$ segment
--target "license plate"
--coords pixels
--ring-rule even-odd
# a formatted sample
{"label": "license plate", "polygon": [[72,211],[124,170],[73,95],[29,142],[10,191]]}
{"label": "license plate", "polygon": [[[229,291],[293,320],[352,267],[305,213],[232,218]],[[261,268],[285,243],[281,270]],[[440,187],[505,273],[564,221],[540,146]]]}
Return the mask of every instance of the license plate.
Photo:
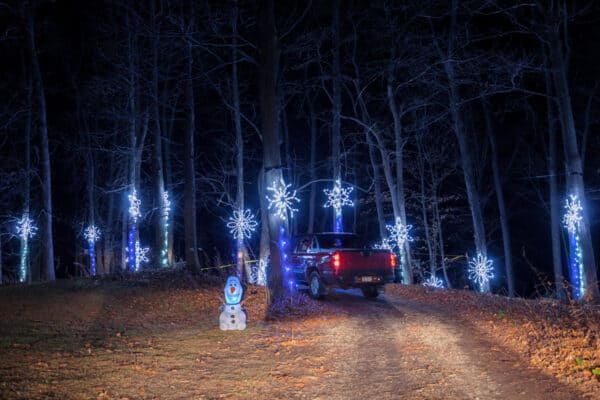
{"label": "license plate", "polygon": [[366,283],[376,282],[379,280],[378,277],[370,276],[363,276],[361,277],[357,277],[357,281],[359,282]]}

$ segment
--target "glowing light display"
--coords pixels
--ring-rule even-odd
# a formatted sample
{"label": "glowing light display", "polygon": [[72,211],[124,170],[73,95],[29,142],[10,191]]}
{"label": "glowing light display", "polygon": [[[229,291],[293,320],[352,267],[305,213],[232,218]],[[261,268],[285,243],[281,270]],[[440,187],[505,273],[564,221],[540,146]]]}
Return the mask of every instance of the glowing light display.
{"label": "glowing light display", "polygon": [[563,222],[565,226],[570,233],[575,233],[578,228],[580,223],[582,219],[582,213],[581,215],[583,209],[581,205],[579,200],[576,195],[570,195],[570,199],[566,199],[565,210],[566,210],[564,215]]}
{"label": "glowing light display", "polygon": [[289,211],[290,218],[293,218],[294,213],[299,210],[293,207],[294,202],[299,202],[299,200],[296,196],[296,190],[290,191],[291,184],[287,184],[281,179],[277,182],[275,182],[266,189],[272,193],[272,197],[268,195],[266,197],[269,202],[268,207],[269,211],[274,208],[277,216],[281,219],[286,220]]}
{"label": "glowing light display", "polygon": [[478,252],[477,256],[470,260],[469,263],[468,276],[471,281],[478,285],[481,292],[488,291],[489,285],[489,281],[494,277],[493,268],[493,261],[487,259],[487,257]]}
{"label": "glowing light display", "polygon": [[94,225],[91,225],[86,228],[84,232],[84,238],[88,244],[88,248],[90,260],[90,272],[91,276],[97,276],[96,262],[95,243],[100,237],[101,232],[99,228]]}
{"label": "glowing light display", "polygon": [[569,261],[569,272],[572,288],[574,298],[578,300],[582,298],[585,294],[586,288],[585,275],[584,277],[582,251],[579,234],[579,229],[581,224],[583,208],[577,196],[573,194],[565,201],[565,213],[563,218],[563,222],[569,234],[569,248],[570,252]]}
{"label": "glowing light display", "polygon": [[163,191],[163,240],[161,252],[161,263],[163,267],[167,267],[169,264],[168,256],[169,244],[169,226],[170,222],[169,220],[171,208],[171,202],[169,199],[169,195],[167,191]]}
{"label": "glowing light display", "polygon": [[343,188],[340,179],[337,179],[334,184],[333,189],[323,189],[328,199],[324,205],[325,208],[333,207],[334,211],[334,232],[343,232],[342,211],[342,206],[353,206],[354,204],[348,195],[353,191],[353,187],[349,187]]}
{"label": "glowing light display", "polygon": [[131,217],[134,221],[137,221],[137,218],[141,215],[140,211],[141,201],[137,196],[137,192],[135,188],[132,194],[128,195],[128,197],[130,205],[129,209],[129,213]]}
{"label": "glowing light display", "polygon": [[84,232],[84,239],[89,243],[93,243],[99,240],[101,233],[100,229],[94,225],[91,225],[86,228]]}
{"label": "glowing light display", "polygon": [[230,230],[230,232],[236,240],[242,240],[250,238],[255,229],[258,225],[253,214],[248,210],[233,210],[233,216],[229,218],[229,223],[228,221],[227,226]]}
{"label": "glowing light display", "polygon": [[149,260],[148,255],[149,249],[148,247],[142,248],[140,245],[139,241],[136,241],[135,246],[135,258],[136,256],[135,265],[135,270],[137,273],[140,269],[141,263],[147,263]]}
{"label": "glowing light display", "polygon": [[20,220],[18,220],[16,228],[17,232],[21,239],[25,239],[34,237],[38,229],[35,225],[32,219],[30,219],[28,215],[24,214]]}
{"label": "glowing light display", "polygon": [[16,230],[21,240],[21,249],[19,271],[19,282],[24,283],[27,279],[28,266],[29,250],[28,242],[30,238],[34,237],[38,229],[35,225],[32,219],[29,218],[28,213],[25,213],[17,222],[16,226]]}
{"label": "glowing light display", "polygon": [[383,238],[381,242],[374,245],[373,246],[374,249],[380,249],[387,250],[391,250],[391,247],[389,242],[389,238]]}
{"label": "glowing light display", "polygon": [[423,287],[424,286],[435,288],[444,288],[444,284],[442,280],[438,278],[434,275],[430,275],[423,283]]}
{"label": "glowing light display", "polygon": [[392,248],[397,248],[399,252],[401,252],[405,243],[408,242],[412,242],[413,238],[411,237],[409,232],[413,225],[404,225],[401,221],[400,217],[397,217],[394,225],[386,225],[386,228],[389,232],[389,236],[387,240],[387,244]]}

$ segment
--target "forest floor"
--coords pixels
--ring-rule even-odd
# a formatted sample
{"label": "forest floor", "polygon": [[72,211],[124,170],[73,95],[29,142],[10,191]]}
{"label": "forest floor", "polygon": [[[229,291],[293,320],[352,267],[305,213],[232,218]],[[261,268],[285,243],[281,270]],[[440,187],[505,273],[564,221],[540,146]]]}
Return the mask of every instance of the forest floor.
{"label": "forest floor", "polygon": [[513,299],[458,290],[435,290],[414,286],[387,285],[385,295],[373,300],[364,299],[357,290],[333,291],[324,301],[314,301],[297,292],[280,309],[280,313],[265,319],[265,290],[249,287],[245,299],[249,325],[245,331],[220,331],[218,325],[219,307],[222,303],[222,283],[201,283],[183,274],[160,274],[119,281],[61,281],[44,286],[0,288],[0,399],[434,399],[600,399],[600,312],[597,307],[562,304],[552,301]]}

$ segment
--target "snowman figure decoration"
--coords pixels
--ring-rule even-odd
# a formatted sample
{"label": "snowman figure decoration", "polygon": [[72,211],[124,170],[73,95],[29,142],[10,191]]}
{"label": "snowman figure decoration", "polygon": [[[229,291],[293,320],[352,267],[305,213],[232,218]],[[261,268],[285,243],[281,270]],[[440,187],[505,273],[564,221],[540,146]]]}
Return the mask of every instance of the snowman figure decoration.
{"label": "snowman figure decoration", "polygon": [[246,327],[246,314],[244,309],[241,304],[243,289],[239,278],[235,276],[229,276],[224,287],[225,304],[220,307],[221,312],[220,317],[220,330],[244,330]]}

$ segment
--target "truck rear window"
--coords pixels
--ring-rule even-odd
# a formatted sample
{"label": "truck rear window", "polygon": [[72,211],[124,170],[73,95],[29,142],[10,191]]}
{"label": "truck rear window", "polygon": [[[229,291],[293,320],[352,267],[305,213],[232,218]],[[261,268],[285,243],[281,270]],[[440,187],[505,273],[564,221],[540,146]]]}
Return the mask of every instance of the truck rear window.
{"label": "truck rear window", "polygon": [[349,248],[358,249],[363,247],[363,243],[361,243],[358,237],[354,235],[345,235],[327,234],[317,235],[318,242],[321,249]]}

